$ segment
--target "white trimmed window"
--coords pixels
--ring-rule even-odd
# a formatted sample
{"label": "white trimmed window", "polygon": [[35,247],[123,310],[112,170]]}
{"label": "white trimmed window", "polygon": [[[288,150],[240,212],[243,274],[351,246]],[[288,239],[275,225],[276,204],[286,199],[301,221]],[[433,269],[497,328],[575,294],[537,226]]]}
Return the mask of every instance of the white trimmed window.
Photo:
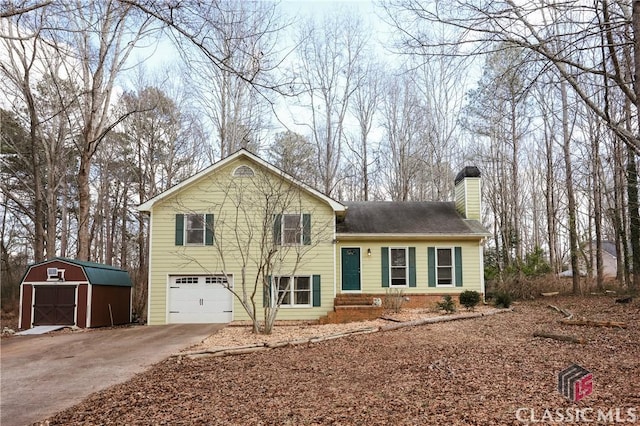
{"label": "white trimmed window", "polygon": [[191,245],[203,245],[205,240],[205,219],[203,214],[186,214],[185,217],[185,240],[186,244]]}
{"label": "white trimmed window", "polygon": [[453,248],[436,248],[436,282],[437,286],[454,286],[454,263]]}
{"label": "white trimmed window", "polygon": [[305,213],[287,213],[285,214],[278,214],[274,215],[274,227],[273,231],[274,241],[275,245],[284,245],[288,246],[301,245],[311,245],[311,214]]}
{"label": "white trimmed window", "polygon": [[175,245],[180,246],[186,245],[191,246],[214,245],[214,214],[188,213],[190,214],[176,214],[175,219]]}
{"label": "white trimmed window", "polygon": [[275,278],[275,282],[277,289],[277,297],[283,307],[312,307],[312,276],[281,276]]}
{"label": "white trimmed window", "polygon": [[282,217],[282,241],[283,245],[297,245],[302,243],[301,239],[302,237],[302,216],[299,214],[284,214]]}
{"label": "white trimmed window", "polygon": [[391,279],[390,281],[391,287],[406,287],[408,283],[408,259],[407,248],[390,248],[390,254],[389,258],[390,264],[390,273]]}

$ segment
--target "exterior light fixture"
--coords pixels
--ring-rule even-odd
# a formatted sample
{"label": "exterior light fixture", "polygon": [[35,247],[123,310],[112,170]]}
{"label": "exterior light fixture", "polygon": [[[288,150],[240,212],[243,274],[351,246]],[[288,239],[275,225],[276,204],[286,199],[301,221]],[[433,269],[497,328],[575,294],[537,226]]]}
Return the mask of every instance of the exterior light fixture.
{"label": "exterior light fixture", "polygon": [[367,256],[369,256],[370,258],[371,254],[371,250],[369,247],[367,250]]}

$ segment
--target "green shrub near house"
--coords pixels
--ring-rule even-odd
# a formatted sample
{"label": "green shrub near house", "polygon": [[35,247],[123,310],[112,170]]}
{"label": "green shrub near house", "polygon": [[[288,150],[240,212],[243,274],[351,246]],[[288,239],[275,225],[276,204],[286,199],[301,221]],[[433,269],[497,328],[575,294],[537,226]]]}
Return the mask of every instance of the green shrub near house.
{"label": "green shrub near house", "polygon": [[455,302],[450,295],[444,295],[442,301],[436,303],[437,307],[441,310],[445,310],[447,314],[455,312],[456,309]]}
{"label": "green shrub near house", "polygon": [[462,292],[459,296],[460,304],[464,306],[468,310],[473,310],[475,306],[479,305],[480,299],[480,294],[476,291],[470,290]]}

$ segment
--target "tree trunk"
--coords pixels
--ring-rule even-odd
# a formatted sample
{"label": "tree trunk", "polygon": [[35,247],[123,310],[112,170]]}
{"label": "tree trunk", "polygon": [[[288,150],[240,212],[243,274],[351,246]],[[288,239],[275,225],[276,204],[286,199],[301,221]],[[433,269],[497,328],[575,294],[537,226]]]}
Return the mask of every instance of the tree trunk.
{"label": "tree trunk", "polygon": [[91,202],[89,172],[90,174],[91,156],[88,151],[90,145],[84,145],[85,147],[81,153],[80,166],[77,177],[79,206],[78,213],[78,252],[77,256],[78,260],[89,261],[91,236],[90,235],[90,206]]}
{"label": "tree trunk", "polygon": [[571,136],[569,130],[568,104],[566,83],[562,81],[560,85],[562,104],[563,149],[565,168],[565,179],[568,203],[568,213],[570,248],[571,265],[573,273],[572,276],[572,290],[575,295],[580,294],[581,290],[580,285],[580,274],[578,260],[579,254],[576,213],[576,204],[573,183],[573,177],[571,155]]}
{"label": "tree trunk", "polygon": [[629,290],[633,293],[640,289],[640,213],[638,197],[638,178],[637,173],[636,156],[633,150],[627,146],[627,187],[628,201],[629,223],[629,231],[632,261],[632,275],[631,280],[628,284]]}
{"label": "tree trunk", "polygon": [[[627,170],[629,203],[628,203],[630,222],[630,232],[633,262],[633,280],[629,284],[630,290],[637,291],[640,289],[640,215],[638,203],[638,183],[636,161],[636,157],[633,149],[629,146],[627,150],[628,154],[628,163]],[[636,113],[638,122],[640,123],[640,34],[640,0],[634,0],[632,8],[632,19],[634,55],[634,86]]]}

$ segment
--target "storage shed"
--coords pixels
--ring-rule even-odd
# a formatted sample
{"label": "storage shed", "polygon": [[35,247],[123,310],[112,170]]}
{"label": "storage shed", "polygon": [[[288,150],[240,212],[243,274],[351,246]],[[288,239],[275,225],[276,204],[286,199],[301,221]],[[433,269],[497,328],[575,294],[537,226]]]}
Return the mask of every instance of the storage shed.
{"label": "storage shed", "polygon": [[131,322],[132,285],[128,272],[108,265],[64,258],[54,258],[42,262],[30,265],[21,281],[20,298],[19,329],[25,329],[41,325],[66,325],[84,328],[125,324]]}

